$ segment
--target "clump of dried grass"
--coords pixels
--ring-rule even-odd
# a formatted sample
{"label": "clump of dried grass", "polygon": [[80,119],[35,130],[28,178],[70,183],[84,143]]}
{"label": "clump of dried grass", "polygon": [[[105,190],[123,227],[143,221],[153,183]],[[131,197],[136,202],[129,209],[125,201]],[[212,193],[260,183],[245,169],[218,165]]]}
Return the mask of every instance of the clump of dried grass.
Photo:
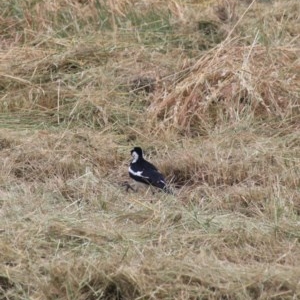
{"label": "clump of dried grass", "polygon": [[160,123],[177,128],[185,132],[198,131],[211,128],[225,121],[232,122],[251,116],[255,119],[259,118],[278,117],[282,119],[291,118],[299,114],[299,80],[296,70],[299,51],[293,48],[276,48],[268,49],[259,45],[254,41],[253,45],[245,47],[236,41],[230,41],[210,51],[202,57],[192,66],[184,79],[177,83],[167,96],[157,99],[149,109],[149,115],[153,118],[158,118]]}
{"label": "clump of dried grass", "polygon": [[[220,139],[217,147],[212,140],[207,138],[203,141],[197,140],[196,144],[192,143],[185,146],[188,151],[181,148],[172,152],[176,159],[166,159],[161,163],[162,169],[175,186],[180,187],[194,187],[204,185],[220,187],[229,186],[245,186],[249,187],[274,185],[279,180],[281,185],[291,189],[296,188],[299,184],[297,173],[297,166],[299,155],[295,155],[293,147],[284,150],[279,146],[273,146],[279,144],[278,139],[265,137],[261,138],[255,134],[248,134],[249,141],[245,142],[246,136],[237,133],[226,135],[222,143]],[[279,179],[273,176],[280,173]]]}
{"label": "clump of dried grass", "polygon": [[64,299],[72,297],[74,299],[126,299],[137,299],[140,295],[140,291],[137,278],[132,274],[124,270],[120,270],[110,274],[111,270],[109,267],[106,271],[107,265],[105,262],[101,263],[88,261],[71,264],[58,261],[52,265],[50,272],[50,278],[49,285],[44,286],[44,292],[47,299],[53,299],[54,296],[57,299]]}
{"label": "clump of dried grass", "polygon": [[[64,132],[59,136],[53,134],[46,131],[38,131],[31,136],[27,136],[25,141],[19,138],[13,140],[1,151],[5,157],[5,163],[2,169],[2,174],[8,174],[16,179],[27,182],[46,182],[51,178],[59,178],[62,182],[66,182],[75,178],[86,175],[95,170],[97,174],[107,174],[107,169],[113,170],[118,162],[120,155],[117,151],[112,151],[112,148],[105,148],[101,147],[102,143],[115,147],[110,135],[105,135],[96,137],[86,132],[88,131],[81,132],[79,131],[72,133],[68,131]],[[3,138],[10,135],[11,130],[7,130]],[[119,180],[116,178],[115,183]]]}

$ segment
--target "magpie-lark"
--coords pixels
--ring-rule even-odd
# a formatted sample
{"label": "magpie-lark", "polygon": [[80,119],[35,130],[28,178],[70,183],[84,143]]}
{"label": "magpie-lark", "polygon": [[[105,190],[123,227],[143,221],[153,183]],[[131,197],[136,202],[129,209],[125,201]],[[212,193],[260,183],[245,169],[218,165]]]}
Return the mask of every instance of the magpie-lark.
{"label": "magpie-lark", "polygon": [[172,194],[172,191],[167,188],[166,183],[164,177],[158,170],[154,165],[147,161],[143,157],[143,152],[140,147],[136,147],[131,150],[132,161],[131,162],[128,170],[131,178],[138,182],[143,183],[147,185],[156,187],[162,190],[167,193]]}

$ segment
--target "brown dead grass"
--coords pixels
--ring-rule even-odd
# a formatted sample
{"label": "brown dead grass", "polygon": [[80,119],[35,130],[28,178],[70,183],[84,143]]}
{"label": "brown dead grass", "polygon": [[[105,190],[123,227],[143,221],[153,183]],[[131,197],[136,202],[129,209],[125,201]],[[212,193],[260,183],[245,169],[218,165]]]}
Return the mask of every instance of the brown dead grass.
{"label": "brown dead grass", "polygon": [[[116,299],[298,299],[300,294],[299,283],[300,148],[299,129],[299,1],[128,1],[1,1],[0,29],[2,33],[0,53],[0,299]],[[135,193],[125,191],[130,151],[134,145],[142,146],[146,155],[165,175],[175,192],[175,196],[147,191]]]}
{"label": "brown dead grass", "polygon": [[175,89],[171,91],[164,99],[158,98],[149,109],[155,119],[162,118],[162,122],[180,129],[191,131],[198,131],[202,128],[209,128],[227,121],[233,123],[247,115],[251,115],[254,119],[270,117],[278,117],[282,119],[292,118],[299,115],[299,85],[300,79],[297,73],[298,65],[299,49],[291,48],[267,49],[256,44],[246,47],[239,46],[240,42],[229,41],[203,56],[191,67],[187,76],[177,84]]}

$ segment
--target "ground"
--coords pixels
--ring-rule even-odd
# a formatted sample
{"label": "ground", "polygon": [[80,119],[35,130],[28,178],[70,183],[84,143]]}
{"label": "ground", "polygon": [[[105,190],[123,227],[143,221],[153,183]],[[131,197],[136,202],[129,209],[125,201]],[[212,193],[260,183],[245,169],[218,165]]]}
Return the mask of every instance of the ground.
{"label": "ground", "polygon": [[[300,49],[299,0],[157,1],[127,0],[109,1],[67,0],[35,1],[7,0],[0,3],[0,162],[0,299],[225,299],[296,299],[300,297],[299,279],[300,239]],[[159,168],[174,191],[173,195],[148,190],[126,191],[131,148],[141,146],[148,160]]]}

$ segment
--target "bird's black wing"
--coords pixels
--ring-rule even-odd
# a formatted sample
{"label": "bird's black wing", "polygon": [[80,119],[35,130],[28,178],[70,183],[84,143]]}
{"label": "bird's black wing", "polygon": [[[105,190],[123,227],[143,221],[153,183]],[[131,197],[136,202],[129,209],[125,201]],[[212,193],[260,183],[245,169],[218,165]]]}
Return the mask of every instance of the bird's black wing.
{"label": "bird's black wing", "polygon": [[145,160],[143,160],[143,168],[145,169],[152,170],[158,172],[159,172],[157,168],[151,163]]}
{"label": "bird's black wing", "polygon": [[141,175],[146,182],[151,185],[159,188],[164,189],[166,184],[165,180],[162,174],[155,168],[153,169],[147,168],[142,171]]}

